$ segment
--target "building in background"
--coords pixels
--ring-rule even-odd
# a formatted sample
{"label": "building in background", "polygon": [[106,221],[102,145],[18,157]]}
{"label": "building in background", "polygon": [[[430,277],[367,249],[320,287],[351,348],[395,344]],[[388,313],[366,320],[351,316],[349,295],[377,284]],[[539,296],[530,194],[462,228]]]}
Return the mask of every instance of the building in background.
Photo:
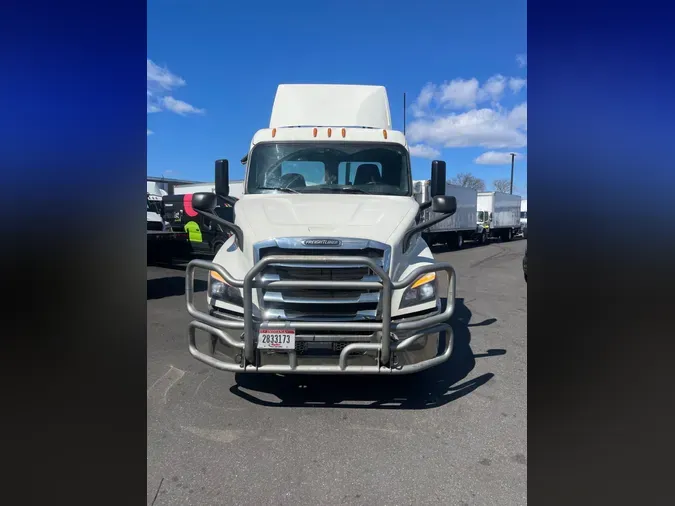
{"label": "building in background", "polygon": [[151,183],[155,183],[153,187],[157,189],[165,192],[169,195],[174,195],[174,187],[184,185],[200,184],[200,182],[189,180],[184,180],[160,177],[147,176],[146,180],[148,184],[148,192],[151,185]]}

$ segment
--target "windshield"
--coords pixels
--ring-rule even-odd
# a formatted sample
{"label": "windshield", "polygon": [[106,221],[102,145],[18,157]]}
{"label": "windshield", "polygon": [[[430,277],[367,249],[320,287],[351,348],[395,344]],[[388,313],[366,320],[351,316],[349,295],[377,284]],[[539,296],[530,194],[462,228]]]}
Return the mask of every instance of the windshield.
{"label": "windshield", "polygon": [[527,219],[527,212],[525,211],[520,213],[520,217],[524,219]]}
{"label": "windshield", "polygon": [[485,211],[479,211],[477,214],[479,223],[480,222],[484,222],[487,221],[487,214],[489,214]]}
{"label": "windshield", "polygon": [[408,154],[404,146],[381,143],[350,143],[285,142],[281,143],[260,143],[251,152],[247,182],[247,193],[263,193],[281,191],[291,193],[360,193],[407,196],[411,195],[411,180]]}
{"label": "windshield", "polygon": [[161,207],[161,202],[148,199],[147,202],[147,212],[151,212],[156,213],[161,215],[162,214]]}

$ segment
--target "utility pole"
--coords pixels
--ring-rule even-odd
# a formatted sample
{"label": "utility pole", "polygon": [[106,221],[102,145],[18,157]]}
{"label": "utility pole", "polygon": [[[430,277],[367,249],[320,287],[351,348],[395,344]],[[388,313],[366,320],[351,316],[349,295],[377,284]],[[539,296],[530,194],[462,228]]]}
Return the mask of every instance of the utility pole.
{"label": "utility pole", "polygon": [[406,130],[406,94],[404,91],[403,98],[403,133],[405,136]]}
{"label": "utility pole", "polygon": [[510,189],[510,194],[514,193],[513,192],[513,187],[514,167],[514,162],[516,154],[517,153],[510,153],[511,157],[511,170]]}

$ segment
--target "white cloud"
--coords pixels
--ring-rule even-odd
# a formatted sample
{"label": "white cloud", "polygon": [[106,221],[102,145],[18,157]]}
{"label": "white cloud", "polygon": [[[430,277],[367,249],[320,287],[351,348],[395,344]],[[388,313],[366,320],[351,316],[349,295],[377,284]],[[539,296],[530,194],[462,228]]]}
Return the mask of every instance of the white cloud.
{"label": "white cloud", "polygon": [[521,89],[527,86],[527,79],[521,78],[517,78],[513,77],[509,79],[509,87],[512,91],[512,92],[518,94],[521,90]]}
{"label": "white cloud", "polygon": [[156,90],[171,90],[177,87],[183,86],[186,84],[185,80],[169,71],[166,67],[162,68],[157,65],[149,59],[147,59],[147,87],[149,91]]}
{"label": "white cloud", "polygon": [[147,134],[148,136],[153,134],[154,132],[148,129],[147,130]]}
{"label": "white cloud", "polygon": [[522,53],[524,54],[520,54],[516,55],[516,61],[519,67],[522,68],[527,66],[527,53]]}
{"label": "white cloud", "polygon": [[167,96],[162,98],[162,103],[165,109],[181,115],[190,114],[201,114],[205,113],[203,109],[199,109],[183,101],[178,100],[171,96]]}
{"label": "white cloud", "polygon": [[423,144],[417,144],[409,147],[410,152],[411,156],[422,158],[426,158],[431,159],[439,157],[441,153],[439,150]]}
{"label": "white cloud", "polygon": [[524,103],[507,112],[501,109],[495,110],[490,108],[474,109],[466,112],[418,119],[410,124],[407,130],[407,136],[413,142],[426,144],[431,146],[460,147],[478,146],[493,149],[517,148],[526,146],[527,142],[526,128],[527,110],[527,104]]}
{"label": "white cloud", "polygon": [[424,112],[430,105],[436,91],[434,83],[427,83],[422,89],[419,95],[416,100],[411,107],[413,116],[418,117],[424,116],[425,112]]}
{"label": "white cloud", "polygon": [[481,88],[478,94],[478,101],[480,102],[487,101],[498,102],[503,95],[506,86],[507,80],[504,76],[498,74],[489,78]]}
{"label": "white cloud", "polygon": [[417,99],[417,105],[423,108],[425,108],[429,106],[434,94],[435,88],[433,83],[427,83],[422,90],[419,95]]}
{"label": "white cloud", "polygon": [[[487,165],[509,165],[511,162],[511,156],[510,152],[505,152],[489,151],[484,153],[477,157],[474,161],[476,164]],[[516,153],[516,158],[521,159],[526,156],[520,153]]]}
{"label": "white cloud", "polygon": [[185,86],[186,82],[183,78],[172,73],[168,68],[159,66],[149,59],[147,59],[147,114],[160,112],[166,110],[182,115],[191,114],[202,114],[206,111],[195,107],[183,101],[175,99],[172,95],[166,95],[177,88]]}
{"label": "white cloud", "polygon": [[527,103],[525,102],[513,108],[510,112],[508,116],[508,120],[511,125],[514,125],[518,128],[527,131]]}
{"label": "white cloud", "polygon": [[[438,156],[441,147],[482,147],[490,149],[506,149],[521,148],[527,146],[527,103],[523,102],[509,110],[499,103],[509,89],[512,94],[519,94],[527,85],[527,79],[518,77],[507,77],[501,74],[495,74],[482,84],[475,78],[468,79],[460,78],[447,81],[442,84],[426,83],[411,108],[415,119],[407,126],[407,136],[412,145],[411,152],[415,156],[431,157]],[[427,156],[423,154],[432,152],[436,154]]]}
{"label": "white cloud", "polygon": [[151,103],[150,98],[147,103],[147,113],[149,114],[159,112],[162,110],[159,106],[153,103]]}
{"label": "white cloud", "polygon": [[459,78],[437,85],[430,83],[426,84],[411,107],[413,117],[420,118],[426,116],[435,108],[460,110],[474,108],[480,104],[489,102],[495,107],[499,107],[499,103],[507,87],[514,93],[520,92],[526,85],[526,79],[514,77],[508,78],[500,74],[495,74],[481,85],[476,78],[467,79]]}
{"label": "white cloud", "polygon": [[458,109],[475,106],[478,97],[479,89],[479,83],[477,79],[473,78],[468,80],[460,79],[456,79],[444,84],[440,85],[437,92],[438,100],[443,106]]}

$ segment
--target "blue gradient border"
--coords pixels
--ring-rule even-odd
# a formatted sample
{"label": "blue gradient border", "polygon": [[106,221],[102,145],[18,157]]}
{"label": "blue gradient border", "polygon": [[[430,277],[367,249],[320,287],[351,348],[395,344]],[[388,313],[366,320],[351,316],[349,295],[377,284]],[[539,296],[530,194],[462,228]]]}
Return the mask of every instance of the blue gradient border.
{"label": "blue gradient border", "polygon": [[[530,300],[529,392],[529,488],[532,501],[545,504],[618,503],[656,498],[663,492],[666,454],[654,452],[667,432],[665,412],[668,378],[656,378],[669,372],[673,332],[667,317],[672,311],[673,248],[670,190],[674,181],[673,21],[666,3],[529,1],[528,95],[529,103],[528,191],[531,246],[528,261]],[[143,501],[145,482],[145,229],[137,203],[142,197],[146,160],[145,68],[146,52],[146,4],[133,0],[123,0],[108,4],[89,2],[4,2],[0,22],[2,74],[0,153],[3,181],[2,210],[6,220],[2,258],[4,289],[10,301],[2,305],[6,335],[18,338],[2,352],[9,378],[4,420],[13,433],[28,432],[5,450],[10,460],[18,464],[39,461],[45,473],[19,475],[13,489],[22,498],[68,498],[71,504],[129,504]],[[637,470],[635,463],[651,463]]]}

